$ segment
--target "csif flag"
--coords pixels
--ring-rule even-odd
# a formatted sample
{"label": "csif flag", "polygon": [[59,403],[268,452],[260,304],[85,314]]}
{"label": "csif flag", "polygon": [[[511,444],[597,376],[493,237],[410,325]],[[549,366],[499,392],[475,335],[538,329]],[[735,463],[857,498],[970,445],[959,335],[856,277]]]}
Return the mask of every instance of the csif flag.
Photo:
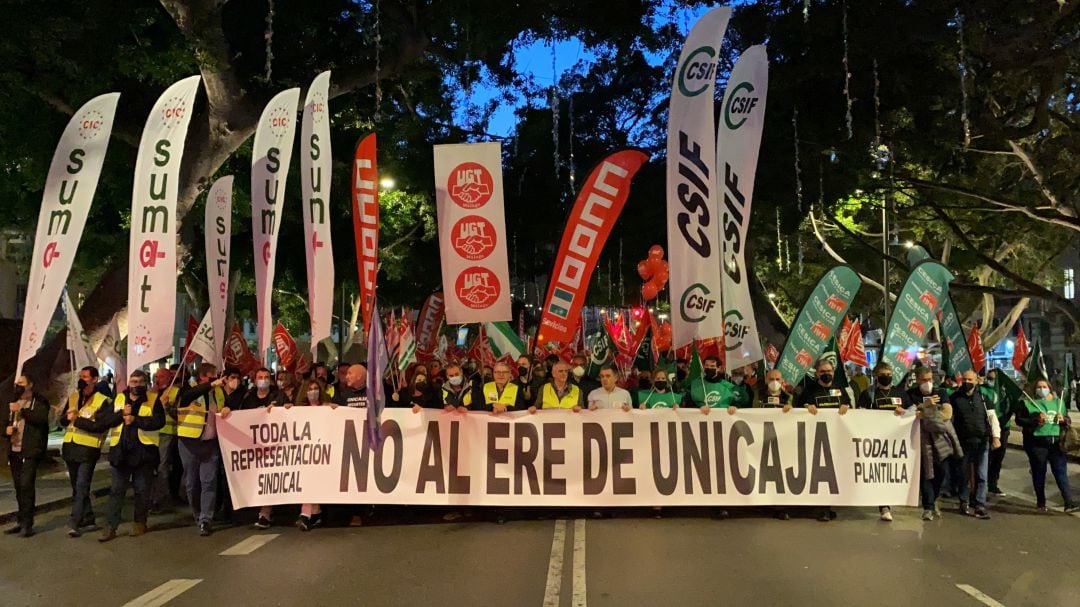
{"label": "csif flag", "polygon": [[648,159],[648,155],[638,150],[622,150],[608,155],[593,169],[580,191],[568,218],[553,270],[539,324],[538,342],[565,342],[572,338],[581,318],[581,312],[593,271],[597,264],[601,251],[629,196],[631,181],[641,167]]}
{"label": "csif flag", "polygon": [[191,76],[172,85],[162,93],[149,114],[141,138],[136,159],[132,199],[128,288],[128,334],[127,365],[130,370],[172,354],[176,304],[177,262],[177,234],[176,215],[180,170],[187,132],[200,82],[200,76]]}
{"label": "csif flag", "polygon": [[1026,359],[1022,367],[1022,371],[1028,384],[1033,386],[1038,379],[1049,380],[1049,377],[1042,352],[1039,340],[1037,336]]}
{"label": "csif flag", "polygon": [[256,130],[252,154],[251,183],[252,222],[260,359],[264,361],[272,344],[272,300],[278,232],[284,204],[287,178],[295,136],[297,108],[300,88],[292,88],[276,94],[262,111]]}
{"label": "csif flag", "polygon": [[749,288],[749,268],[746,262],[746,245],[750,224],[752,199],[763,128],[768,82],[768,58],[764,44],[747,48],[737,61],[728,80],[716,137],[716,182],[719,188],[721,260],[722,276],[721,302],[723,307],[725,362],[727,368],[738,368],[761,360],[763,355]]}
{"label": "csif flag", "polygon": [[41,345],[69,275],[98,183],[111,134],[119,93],[109,93],[90,100],[76,112],[65,128],[55,150],[46,179],[29,268],[29,274],[15,377],[21,376],[23,364],[38,351]]}
{"label": "csif flag", "polygon": [[719,301],[721,294],[721,249],[716,187],[716,126],[714,120],[714,94],[719,54],[732,9],[728,7],[716,7],[704,14],[692,28],[681,51],[674,76],[670,103],[666,155],[666,203],[670,293],[672,305],[673,347],[678,349],[698,339],[720,337],[724,331],[723,311]]}
{"label": "csif flag", "polygon": [[329,208],[331,179],[331,163],[330,118],[328,104],[330,72],[325,70],[315,78],[308,90],[303,111],[301,130],[301,172],[309,313],[311,332],[311,348],[313,355],[317,354],[319,342],[330,337],[333,306],[335,272],[331,237]]}
{"label": "csif flag", "polygon": [[218,362],[224,350],[225,324],[228,299],[231,243],[231,208],[233,176],[224,176],[215,181],[208,194],[205,211],[205,243],[208,286],[209,314],[211,319],[213,350],[217,356],[203,358],[214,362]]}
{"label": "csif flag", "polygon": [[1030,347],[1024,332],[1022,322],[1018,322],[1016,338],[1012,360],[1012,365],[1017,372],[1023,372],[1025,363],[1030,355]]}

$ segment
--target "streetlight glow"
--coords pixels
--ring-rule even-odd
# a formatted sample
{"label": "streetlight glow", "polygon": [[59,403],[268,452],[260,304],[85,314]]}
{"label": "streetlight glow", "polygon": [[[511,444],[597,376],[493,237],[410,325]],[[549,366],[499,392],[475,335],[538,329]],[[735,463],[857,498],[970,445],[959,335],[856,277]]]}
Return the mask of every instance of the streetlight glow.
{"label": "streetlight glow", "polygon": [[396,187],[396,183],[394,179],[390,177],[383,177],[380,181],[380,187],[385,190],[392,190]]}

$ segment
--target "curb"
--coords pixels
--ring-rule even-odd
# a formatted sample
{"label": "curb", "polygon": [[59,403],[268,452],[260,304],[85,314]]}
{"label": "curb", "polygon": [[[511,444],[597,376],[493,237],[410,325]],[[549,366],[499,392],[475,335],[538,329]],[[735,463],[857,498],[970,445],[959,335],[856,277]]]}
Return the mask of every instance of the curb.
{"label": "curb", "polygon": [[[1080,464],[1080,454],[1068,453],[1066,455],[1068,463],[1075,463]],[[1023,452],[1024,450],[1022,444],[1016,444],[1011,442],[1007,442],[1006,446],[1011,449]]]}
{"label": "curb", "polygon": [[[69,496],[64,498],[43,503],[36,504],[35,511],[35,516],[45,513],[63,509],[71,505],[73,501],[73,497]],[[5,524],[15,520],[17,516],[17,510],[5,513],[0,513],[0,524]],[[110,485],[91,490],[91,497],[103,497],[108,495],[111,489]]]}

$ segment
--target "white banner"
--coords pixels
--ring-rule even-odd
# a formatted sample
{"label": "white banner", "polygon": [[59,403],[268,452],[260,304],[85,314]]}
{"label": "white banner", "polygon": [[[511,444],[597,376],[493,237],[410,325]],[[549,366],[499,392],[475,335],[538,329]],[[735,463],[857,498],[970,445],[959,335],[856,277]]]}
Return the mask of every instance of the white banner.
{"label": "white banner", "polygon": [[716,195],[714,97],[718,57],[731,12],[731,7],[717,7],[704,14],[692,29],[685,43],[676,68],[670,104],[667,146],[667,224],[670,296],[672,305],[673,347],[688,346],[694,339],[720,338],[724,329],[723,311],[719,302],[721,293],[720,244],[718,237],[719,214]]}
{"label": "white banner", "polygon": [[434,145],[434,159],[436,194],[443,290],[446,306],[446,320],[449,325],[479,322],[508,321],[512,319],[506,243],[501,148],[500,143]]}
{"label": "white banner", "polygon": [[223,176],[214,182],[207,197],[205,212],[205,246],[208,286],[209,312],[214,340],[213,350],[217,355],[214,360],[220,359],[224,349],[225,330],[230,276],[231,230],[231,217],[233,182],[233,176]]}
{"label": "white banner", "polygon": [[200,76],[192,76],[170,86],[159,98],[148,116],[141,138],[136,161],[132,199],[128,296],[128,334],[127,365],[131,370],[172,354],[176,303],[177,265],[177,241],[176,208],[179,189],[179,174],[189,122],[194,111],[194,103],[200,81]]}
{"label": "white banner", "polygon": [[272,290],[274,278],[278,228],[286,190],[286,182],[295,135],[296,119],[300,88],[292,88],[277,94],[266,106],[259,120],[254,141],[251,176],[252,220],[259,344],[258,358],[265,363],[272,344]]}
{"label": "white banner", "polygon": [[722,196],[720,231],[722,246],[722,305],[724,310],[726,362],[728,370],[754,363],[764,358],[749,289],[749,277],[745,256],[748,229],[750,222],[752,197],[763,127],[768,83],[768,58],[764,44],[747,48],[735,65],[728,80],[717,132],[716,173],[718,186]]}
{"label": "white banner", "polygon": [[88,336],[83,329],[81,322],[70,298],[66,288],[63,292],[63,305],[68,323],[67,346],[73,354],[76,369],[81,369],[90,366],[98,368],[97,358]]}
{"label": "white banner", "polygon": [[98,183],[111,134],[119,93],[109,93],[90,100],[79,109],[68,123],[55,149],[46,180],[30,264],[21,336],[19,346],[16,377],[21,375],[23,364],[38,351],[41,345],[69,275]]}
{"label": "white banner", "polygon": [[222,356],[216,346],[217,342],[215,335],[212,316],[209,310],[204,316],[192,340],[190,347],[190,352],[199,356],[206,362],[211,363],[217,366],[219,370],[223,369]]}
{"label": "white banner", "polygon": [[218,423],[219,439],[234,507],[305,503],[550,506],[832,505],[837,506],[916,505],[920,458],[918,427],[913,414],[902,417],[876,411],[821,411],[814,416],[804,410],[744,409],[732,416],[718,409],[705,416],[699,410],[598,411],[575,413],[565,410],[542,410],[536,414],[447,413],[439,410],[386,409],[382,415],[383,446],[372,452],[365,439],[366,409],[319,407],[239,411]]}
{"label": "white banner", "polygon": [[117,314],[112,319],[96,351],[96,356],[99,361],[103,362],[113,370],[118,393],[122,391],[128,377],[126,363],[120,347],[121,339],[119,327],[119,315]]}
{"label": "white banner", "polygon": [[328,99],[330,72],[326,71],[316,77],[309,88],[303,112],[301,147],[301,171],[307,269],[308,302],[311,328],[311,348],[313,357],[317,358],[318,344],[329,337],[332,321],[335,275],[329,214],[332,159]]}

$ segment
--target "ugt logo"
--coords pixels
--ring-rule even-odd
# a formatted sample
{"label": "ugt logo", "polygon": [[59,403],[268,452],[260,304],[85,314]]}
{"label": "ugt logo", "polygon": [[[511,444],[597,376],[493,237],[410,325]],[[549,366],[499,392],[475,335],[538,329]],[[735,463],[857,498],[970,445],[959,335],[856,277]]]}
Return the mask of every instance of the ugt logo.
{"label": "ugt logo", "polygon": [[484,218],[477,215],[469,215],[458,221],[452,228],[453,246],[458,255],[470,261],[477,261],[488,257],[495,248],[496,244],[496,235],[493,225]]}
{"label": "ugt logo", "polygon": [[473,162],[466,162],[459,165],[452,170],[448,179],[447,190],[452,200],[461,207],[467,209],[475,209],[481,207],[490,200],[493,190],[493,180],[490,172],[483,165]]}
{"label": "ugt logo", "polygon": [[838,296],[834,294],[828,297],[825,303],[828,307],[832,309],[838,313],[842,313],[846,309],[846,305],[843,299]]}
{"label": "ugt logo", "polygon": [[795,362],[800,366],[806,368],[810,367],[813,362],[812,356],[805,350],[800,350],[798,354],[795,357]]}
{"label": "ugt logo", "polygon": [[907,326],[908,331],[917,337],[921,338],[924,336],[926,329],[924,323],[917,319],[912,318],[909,322]]}
{"label": "ugt logo", "polygon": [[467,306],[473,309],[483,309],[492,305],[498,298],[501,292],[500,284],[497,277],[490,271],[485,268],[473,265],[462,272],[455,282],[455,291],[459,299]]}

